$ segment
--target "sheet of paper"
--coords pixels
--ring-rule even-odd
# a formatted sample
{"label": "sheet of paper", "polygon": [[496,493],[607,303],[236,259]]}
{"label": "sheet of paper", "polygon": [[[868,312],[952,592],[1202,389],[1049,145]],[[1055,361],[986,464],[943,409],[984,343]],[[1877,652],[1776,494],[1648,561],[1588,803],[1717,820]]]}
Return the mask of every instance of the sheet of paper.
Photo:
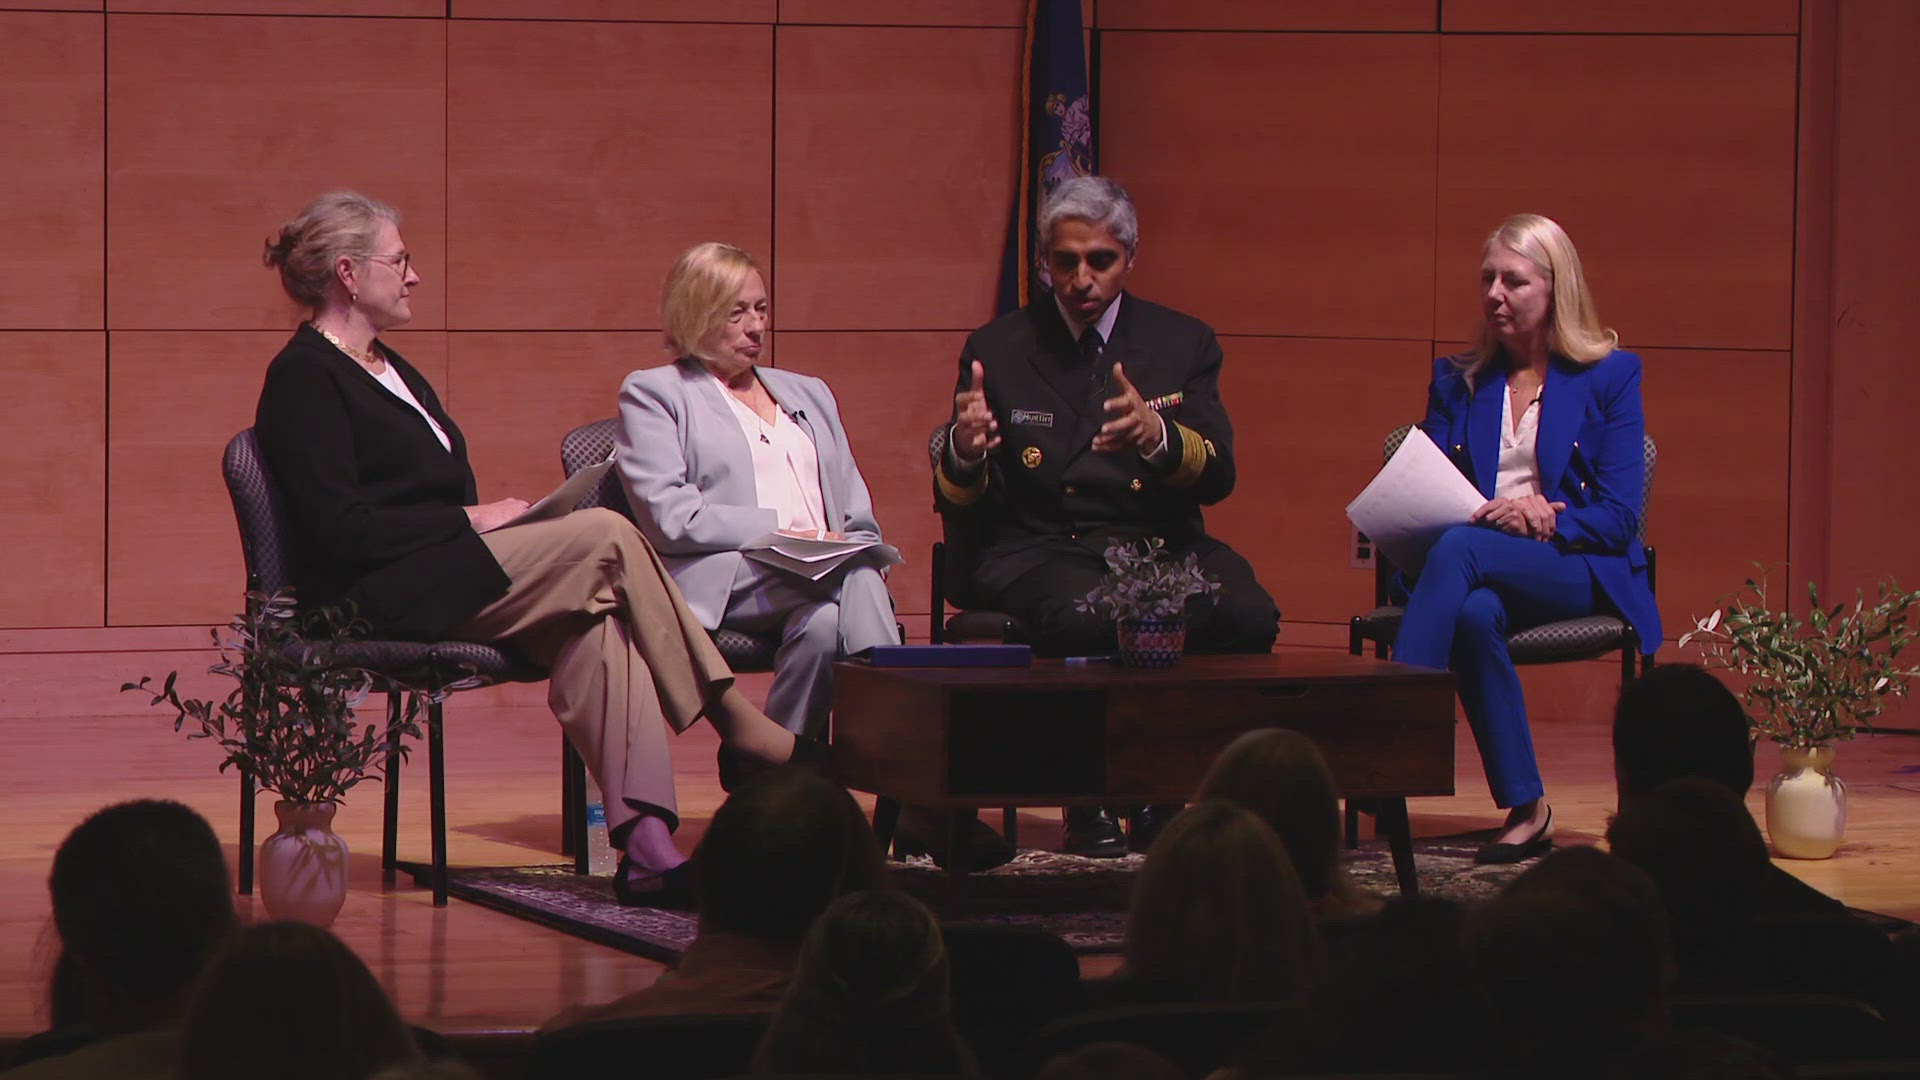
{"label": "sheet of paper", "polygon": [[887,567],[904,561],[896,548],[876,541],[854,540],[816,540],[770,533],[747,545],[742,552],[750,559],[817,582],[847,561],[865,552],[877,567]]}
{"label": "sheet of paper", "polygon": [[610,455],[606,460],[582,468],[566,479],[552,492],[533,504],[519,516],[494,528],[499,529],[561,517],[573,510],[581,500],[596,488],[615,462]]}
{"label": "sheet of paper", "polygon": [[1380,472],[1345,509],[1351,522],[1372,539],[1377,548],[1401,569],[1417,572],[1431,546],[1447,528],[1467,523],[1472,513],[1488,501],[1421,430],[1414,428]]}

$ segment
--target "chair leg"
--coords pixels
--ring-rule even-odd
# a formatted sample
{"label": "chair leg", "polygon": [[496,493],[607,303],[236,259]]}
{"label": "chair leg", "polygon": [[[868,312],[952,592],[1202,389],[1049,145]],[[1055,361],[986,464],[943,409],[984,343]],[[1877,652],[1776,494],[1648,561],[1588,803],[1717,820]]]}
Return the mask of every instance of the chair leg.
{"label": "chair leg", "polygon": [[1344,802],[1344,833],[1347,849],[1357,849],[1359,845],[1360,808],[1355,800],[1349,799]]}
{"label": "chair leg", "polygon": [[389,724],[383,780],[384,811],[382,849],[382,880],[385,885],[390,887],[395,884],[397,867],[397,834],[399,814],[399,788],[402,770],[401,735],[397,728],[402,708],[401,691],[389,691]]}
{"label": "chair leg", "polygon": [[1375,804],[1376,827],[1387,834],[1401,896],[1408,899],[1418,899],[1419,886],[1411,842],[1410,820],[1405,797],[1381,798]]}
{"label": "chair leg", "polygon": [[573,755],[572,746],[562,734],[561,801],[561,829],[560,852],[564,857],[579,854],[574,842],[575,832],[575,818],[583,813],[584,791],[574,787]]}
{"label": "chair leg", "polygon": [[238,860],[238,893],[251,896],[254,870],[255,802],[254,778],[251,770],[241,767],[240,772],[240,833],[237,856]]}
{"label": "chair leg", "polygon": [[1007,843],[1016,850],[1018,849],[1018,807],[1004,807],[1003,812],[1003,836]]}
{"label": "chair leg", "polygon": [[873,829],[883,853],[890,851],[893,838],[901,811],[900,801],[891,797],[881,796],[876,799],[873,820]]}
{"label": "chair leg", "polygon": [[1636,679],[1636,665],[1637,642],[1632,635],[1628,635],[1629,640],[1622,645],[1621,670],[1621,685],[1623,690]]}
{"label": "chair leg", "polygon": [[447,827],[446,814],[443,723],[442,704],[436,701],[429,705],[430,821],[431,825],[433,902],[436,907],[444,906],[448,903],[447,880]]}
{"label": "chair leg", "polygon": [[1350,618],[1349,631],[1349,654],[1358,658],[1363,655],[1364,647],[1364,638],[1362,630],[1362,619],[1357,616]]}
{"label": "chair leg", "polygon": [[585,802],[587,783],[584,761],[570,743],[565,743],[563,767],[567,777],[564,786],[572,792],[570,803],[571,809],[569,832],[563,852],[572,854],[575,874],[584,875],[589,874],[591,854],[588,837],[588,827],[585,815]]}

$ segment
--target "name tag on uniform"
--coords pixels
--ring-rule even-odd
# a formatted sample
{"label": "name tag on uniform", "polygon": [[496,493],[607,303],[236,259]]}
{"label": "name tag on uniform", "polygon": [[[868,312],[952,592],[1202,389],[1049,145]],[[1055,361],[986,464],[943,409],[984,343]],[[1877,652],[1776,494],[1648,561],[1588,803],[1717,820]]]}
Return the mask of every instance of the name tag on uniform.
{"label": "name tag on uniform", "polygon": [[1012,422],[1017,425],[1036,426],[1052,428],[1054,422],[1054,413],[1048,412],[1020,409],[1014,409],[1011,415]]}

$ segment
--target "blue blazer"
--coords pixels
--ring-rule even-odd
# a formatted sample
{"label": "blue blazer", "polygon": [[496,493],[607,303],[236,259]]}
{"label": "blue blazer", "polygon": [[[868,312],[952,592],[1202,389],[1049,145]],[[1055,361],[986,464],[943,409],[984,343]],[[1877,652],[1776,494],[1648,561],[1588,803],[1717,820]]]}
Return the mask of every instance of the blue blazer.
{"label": "blue blazer", "polygon": [[[1662,640],[1659,614],[1647,578],[1646,551],[1637,536],[1646,482],[1643,448],[1645,426],[1641,395],[1641,363],[1636,354],[1617,350],[1589,366],[1557,358],[1549,366],[1541,403],[1536,450],[1542,493],[1551,502],[1563,502],[1552,541],[1561,551],[1584,558],[1601,590],[1638,633],[1643,651],[1651,656]],[[1435,361],[1426,416],[1420,427],[1490,500],[1496,488],[1506,372],[1483,367],[1472,386],[1448,357]]]}

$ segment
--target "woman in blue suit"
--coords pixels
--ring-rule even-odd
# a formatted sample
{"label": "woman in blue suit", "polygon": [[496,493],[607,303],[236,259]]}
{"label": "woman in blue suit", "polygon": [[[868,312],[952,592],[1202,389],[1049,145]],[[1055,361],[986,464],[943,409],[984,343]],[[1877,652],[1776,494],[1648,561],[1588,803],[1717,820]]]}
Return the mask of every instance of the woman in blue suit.
{"label": "woman in blue suit", "polygon": [[1617,613],[1634,627],[1647,654],[1657,648],[1662,635],[1637,532],[1645,484],[1640,360],[1616,348],[1618,336],[1600,326],[1573,244],[1558,224],[1537,214],[1513,216],[1487,238],[1481,273],[1483,326],[1473,350],[1435,362],[1423,430],[1488,498],[1467,524],[1447,531],[1431,550],[1409,597],[1393,653],[1400,662],[1453,668],[1497,806],[1510,810],[1502,831],[1478,852],[1480,862],[1519,862],[1551,847],[1552,822],[1532,745],[1521,687],[1505,643],[1508,633],[1528,626],[1602,612]]}

